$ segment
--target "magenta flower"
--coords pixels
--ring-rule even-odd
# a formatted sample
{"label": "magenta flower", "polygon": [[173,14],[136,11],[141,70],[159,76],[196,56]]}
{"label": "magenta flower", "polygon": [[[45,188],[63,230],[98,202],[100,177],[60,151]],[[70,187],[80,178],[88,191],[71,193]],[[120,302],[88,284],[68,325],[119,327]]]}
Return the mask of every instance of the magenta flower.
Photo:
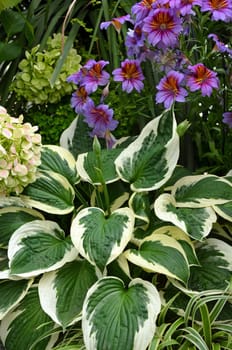
{"label": "magenta flower", "polygon": [[156,9],[156,10],[152,11],[148,17],[144,19],[143,31],[147,34],[147,39],[150,44],[154,46],[157,45],[162,48],[165,47],[173,47],[176,45],[178,37],[183,28],[182,27],[180,18],[177,16],[173,10],[164,8]]}
{"label": "magenta flower", "polygon": [[150,11],[152,10],[154,5],[157,0],[144,0],[132,6],[131,10],[132,14],[136,17],[136,21],[139,22],[148,16]]}
{"label": "magenta flower", "polygon": [[197,5],[200,6],[202,5],[202,0],[180,0],[179,9],[180,13],[182,16],[191,15],[195,15],[195,12],[193,10],[193,6]]}
{"label": "magenta flower", "polygon": [[216,73],[209,69],[201,63],[200,63],[193,66],[188,66],[188,68],[190,72],[187,76],[187,86],[189,87],[190,91],[194,91],[201,90],[202,97],[203,96],[210,96],[212,92],[213,88],[218,89],[219,85],[219,81]]}
{"label": "magenta flower", "polygon": [[87,104],[85,109],[84,111],[85,121],[91,129],[92,127],[93,129],[91,133],[91,136],[105,137],[107,131],[111,131],[115,129],[118,125],[118,121],[114,120],[113,117],[113,110],[108,107],[110,106],[103,104],[101,104],[97,106],[95,106],[93,101],[91,101],[91,102]]}
{"label": "magenta flower", "polygon": [[120,33],[120,32],[122,25],[123,24],[127,21],[133,23],[133,22],[129,14],[122,16],[115,18],[114,18],[110,21],[102,22],[100,25],[100,29],[106,29],[111,25],[113,25],[117,32]]}
{"label": "magenta flower", "polygon": [[86,74],[80,84],[84,86],[87,92],[90,93],[94,92],[97,90],[98,86],[104,86],[108,84],[110,78],[110,74],[108,72],[104,71],[104,67],[110,62],[102,60],[101,60],[97,62],[92,59],[87,62],[85,66],[84,66],[86,70]]}
{"label": "magenta flower", "polygon": [[74,109],[77,114],[83,114],[84,110],[88,103],[89,103],[92,101],[83,85],[76,90],[76,91],[72,93],[71,101],[71,105]]}
{"label": "magenta flower", "polygon": [[231,129],[232,127],[232,112],[226,112],[224,113],[223,114],[223,120],[222,118],[223,123],[227,124]]}
{"label": "magenta flower", "polygon": [[212,19],[216,21],[221,20],[227,22],[229,22],[232,18],[232,5],[231,0],[204,0],[206,1],[202,1],[201,11],[203,12],[208,11],[212,14]]}
{"label": "magenta flower", "polygon": [[228,53],[232,58],[232,49],[230,49],[222,42],[221,42],[216,34],[210,34],[209,33],[208,38],[212,38],[215,43],[215,45],[214,50],[217,51],[224,53]]}
{"label": "magenta flower", "polygon": [[188,94],[186,90],[182,87],[180,85],[184,78],[183,74],[172,70],[164,77],[161,80],[157,86],[158,92],[156,95],[156,103],[164,103],[165,108],[170,108],[174,101],[183,102],[185,101],[185,98]]}
{"label": "magenta flower", "polygon": [[138,61],[136,60],[132,60],[126,59],[125,61],[121,62],[121,68],[119,68],[115,69],[112,73],[114,76],[114,81],[122,82],[122,90],[127,92],[129,93],[134,89],[138,91],[139,92],[142,90],[144,85],[142,81],[145,79]]}

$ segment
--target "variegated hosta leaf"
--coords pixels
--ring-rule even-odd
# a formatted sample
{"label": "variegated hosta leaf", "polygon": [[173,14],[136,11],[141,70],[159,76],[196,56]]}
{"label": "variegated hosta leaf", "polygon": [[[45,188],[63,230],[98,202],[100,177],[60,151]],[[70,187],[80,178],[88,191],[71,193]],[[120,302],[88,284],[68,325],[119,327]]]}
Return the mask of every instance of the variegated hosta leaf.
{"label": "variegated hosta leaf", "polygon": [[201,266],[192,266],[190,272],[190,277],[188,285],[189,289],[199,292],[213,289],[216,290],[225,290],[230,282],[232,275],[232,246],[226,243],[220,239],[212,238],[208,238],[203,242],[199,242],[196,248],[196,252]]}
{"label": "variegated hosta leaf", "polygon": [[79,182],[80,179],[77,173],[76,165],[76,161],[72,154],[66,149],[60,146],[54,145],[43,145],[41,155],[41,164],[39,167],[40,170],[46,170],[56,172],[62,175],[73,185]]}
{"label": "variegated hosta leaf", "polygon": [[29,291],[16,308],[5,316],[0,325],[0,337],[7,350],[23,349],[24,350],[44,350],[51,349],[55,342],[58,336],[57,334],[53,335],[54,323],[47,314],[44,313],[39,302],[38,291],[36,287],[31,287]]}
{"label": "variegated hosta leaf", "polygon": [[145,192],[140,193],[136,192],[134,192],[130,198],[129,202],[129,206],[133,211],[136,219],[143,221],[148,224],[150,220],[149,219],[150,208],[150,204],[147,193]]}
{"label": "variegated hosta leaf", "polygon": [[102,350],[104,349],[117,350],[121,349],[126,350],[145,350],[149,344],[154,334],[156,326],[155,322],[161,307],[160,297],[154,285],[149,282],[138,278],[131,281],[127,288],[124,286],[123,281],[115,277],[106,277],[101,279],[92,286],[88,292],[83,307],[83,313],[82,326],[85,344],[87,350]]}
{"label": "variegated hosta leaf", "polygon": [[195,250],[194,245],[189,237],[184,231],[179,228],[178,227],[169,225],[170,226],[164,226],[159,228],[154,231],[154,234],[165,234],[171,237],[172,237],[178,241],[184,250],[190,266],[193,265],[199,265],[199,262],[197,258]]}
{"label": "variegated hosta leaf", "polygon": [[132,263],[139,266],[145,270],[152,272],[157,272],[176,279],[180,280],[186,284],[188,280],[189,276],[189,266],[187,258],[184,250],[179,242],[175,239],[165,234],[158,234],[154,233],[140,242],[141,244],[138,250],[134,249],[130,249],[124,252],[125,257]]}
{"label": "variegated hosta leaf", "polygon": [[214,205],[213,208],[218,215],[227,220],[231,222],[232,222],[232,201],[229,201],[229,202],[222,204],[218,205]]}
{"label": "variegated hosta leaf", "polygon": [[28,222],[38,219],[43,220],[44,218],[42,214],[37,211],[33,209],[26,208],[20,207],[6,207],[8,208],[4,208],[0,209],[0,247],[7,247],[9,239],[15,230],[25,223]]}
{"label": "variegated hosta leaf", "polygon": [[131,184],[131,189],[136,192],[149,191],[160,188],[170,177],[177,163],[179,155],[179,137],[176,131],[176,123],[174,115],[171,110],[166,110],[163,114],[149,122],[144,128],[141,133],[134,142],[133,142],[125,149],[121,153],[115,161],[116,166],[116,170],[122,180]]}
{"label": "variegated hosta leaf", "polygon": [[33,281],[34,280],[27,280],[23,279],[25,280],[12,281],[8,280],[4,280],[0,281],[0,296],[1,294],[0,303],[0,320],[2,320],[10,310],[11,310],[23,299],[31,285]]}
{"label": "variegated hosta leaf", "polygon": [[26,205],[22,199],[18,197],[10,196],[8,197],[0,196],[0,208],[11,207],[11,206],[22,207],[26,207]]}
{"label": "variegated hosta leaf", "polygon": [[102,149],[100,156],[99,154],[100,160],[100,165],[95,153],[96,152],[91,152],[80,154],[77,159],[77,163],[76,164],[78,172],[82,180],[89,182],[96,185],[100,184],[104,181],[106,183],[111,183],[117,181],[119,177],[116,172],[114,162],[117,156],[120,154],[121,150],[119,149]]}
{"label": "variegated hosta leaf", "polygon": [[75,195],[74,189],[67,179],[63,176],[57,173],[50,171],[44,171],[39,173],[38,173],[36,181],[28,185],[23,192],[21,196],[25,203],[26,204],[51,214],[58,214],[62,215],[67,214],[73,211],[74,207],[73,203]]}
{"label": "variegated hosta leaf", "polygon": [[85,260],[76,260],[66,264],[58,270],[47,273],[45,273],[39,282],[39,292],[40,302],[43,309],[53,320],[55,323],[59,324],[64,328],[72,324],[81,318],[80,314],[81,314],[84,299],[89,288],[96,282],[98,278],[94,267]]}
{"label": "variegated hosta leaf", "polygon": [[213,175],[196,175],[192,176],[187,176],[180,179],[176,183],[172,188],[172,194],[175,198],[177,207],[188,207],[192,208],[194,207],[198,208],[216,205],[225,203],[232,200],[232,183],[224,178]]}
{"label": "variegated hosta leaf", "polygon": [[70,237],[66,238],[63,231],[56,222],[45,220],[44,221],[36,220],[25,224],[15,231],[11,237],[9,242],[8,253],[10,270],[12,274],[26,278],[38,275],[44,272],[52,271],[62,266],[66,263],[75,259],[78,253],[71,242]]}
{"label": "variegated hosta leaf", "polygon": [[157,217],[164,221],[170,222],[172,223],[181,229],[194,239],[201,240],[209,234],[212,228],[213,224],[217,219],[216,215],[213,209],[209,207],[205,208],[191,208],[177,207],[174,197],[170,194],[164,193],[159,196],[156,200],[154,205],[155,213]]}
{"label": "variegated hosta leaf", "polygon": [[80,211],[74,219],[71,225],[71,238],[74,245],[83,257],[85,257],[90,263],[95,265],[102,271],[104,270],[105,266],[118,257],[122,252],[131,238],[134,226],[134,216],[132,210],[128,208],[121,208],[115,211],[108,217],[105,216],[104,211],[96,207],[89,207],[91,208],[86,208]]}

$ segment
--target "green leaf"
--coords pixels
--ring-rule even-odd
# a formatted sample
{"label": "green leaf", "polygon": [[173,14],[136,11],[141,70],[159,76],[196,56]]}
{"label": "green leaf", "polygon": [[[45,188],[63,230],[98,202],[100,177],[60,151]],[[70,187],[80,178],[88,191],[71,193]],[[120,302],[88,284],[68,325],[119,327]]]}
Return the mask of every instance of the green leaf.
{"label": "green leaf", "polygon": [[172,188],[172,194],[176,201],[176,205],[179,207],[198,207],[198,208],[221,204],[231,201],[232,195],[232,183],[226,179],[213,175],[196,175],[192,176],[187,176],[180,179]]}
{"label": "green leaf", "polygon": [[60,146],[52,145],[43,145],[41,155],[41,164],[39,167],[40,170],[44,170],[51,171],[58,173],[63,176],[73,185],[79,182],[79,177],[77,173],[75,157],[74,159],[73,155],[68,150]]}
{"label": "green leaf", "polygon": [[201,240],[205,238],[210,232],[212,228],[213,224],[218,219],[213,209],[209,207],[205,208],[188,208],[178,207],[173,196],[169,194],[165,193],[159,196],[156,200],[154,205],[155,211],[156,216],[160,219],[164,221],[172,223],[181,229],[192,238],[197,240]]}
{"label": "green leaf", "polygon": [[99,208],[94,207],[86,208],[80,211],[74,219],[71,225],[71,238],[75,247],[80,253],[84,257],[92,264],[96,265],[102,272],[106,265],[115,259],[120,255],[131,238],[134,226],[134,219],[133,212],[128,208],[121,208],[113,212],[109,217],[105,217],[104,211]]}
{"label": "green leaf", "polygon": [[44,218],[42,214],[35,210],[34,209],[18,207],[6,207],[8,208],[4,208],[0,209],[0,247],[7,247],[9,239],[15,230],[25,223],[28,222],[38,219],[39,219],[43,220]]}
{"label": "green leaf", "polygon": [[89,182],[95,185],[101,184],[103,179],[106,184],[114,182],[118,180],[119,178],[116,172],[114,162],[117,156],[120,154],[121,150],[119,149],[102,149],[100,156],[100,165],[97,158],[95,152],[91,152],[80,154],[77,159],[77,169],[80,176],[83,181]]}
{"label": "green leaf", "polygon": [[111,277],[106,277],[101,279],[92,286],[88,292],[84,302],[82,326],[85,344],[87,350],[107,350],[105,349],[116,350],[120,349],[127,350],[145,350],[152,339],[156,326],[155,321],[160,311],[161,305],[160,298],[155,286],[148,282],[138,278],[131,281],[127,289],[119,278]]}
{"label": "green leaf", "polygon": [[196,248],[196,253],[200,263],[200,266],[192,266],[190,270],[190,276],[188,286],[192,291],[204,291],[213,289],[220,290],[224,291],[227,287],[230,281],[232,274],[232,247],[228,244],[219,239],[213,238],[209,238],[203,242],[198,244]]}
{"label": "green leaf", "polygon": [[9,242],[8,253],[10,270],[12,274],[26,278],[39,275],[44,272],[52,271],[62,266],[67,262],[74,260],[77,256],[77,252],[70,241],[70,237],[65,238],[64,232],[57,223],[46,220],[42,221],[40,220],[36,220],[25,224],[15,231]]}
{"label": "green leaf", "polygon": [[4,62],[5,61],[9,61],[13,60],[19,56],[20,56],[22,49],[17,43],[13,42],[8,43],[0,42],[0,63]]}
{"label": "green leaf", "polygon": [[55,323],[59,324],[64,328],[81,319],[81,313],[84,299],[89,288],[96,282],[98,278],[94,267],[85,260],[76,260],[66,264],[58,270],[47,273],[45,273],[39,282],[39,294],[41,306],[46,313],[52,318]]}
{"label": "green leaf", "polygon": [[146,192],[144,193],[142,193],[134,192],[130,198],[129,202],[129,206],[133,211],[136,219],[142,220],[145,223],[149,224],[150,218],[149,220],[150,208],[150,204],[148,196]]}
{"label": "green leaf", "polygon": [[148,123],[134,142],[133,142],[125,149],[121,153],[115,161],[116,166],[116,170],[122,180],[131,184],[131,189],[136,192],[149,191],[160,188],[171,176],[175,168],[179,155],[179,138],[176,132],[176,123],[175,118],[172,112],[168,110]]}
{"label": "green leaf", "polygon": [[7,314],[2,321],[0,327],[0,337],[6,349],[9,350],[21,349],[26,350],[46,350],[49,343],[51,348],[54,344],[58,336],[58,335],[51,336],[54,326],[54,322],[45,314],[41,308],[39,301],[37,288],[32,287],[24,298],[15,309]]}
{"label": "green leaf", "polygon": [[186,284],[188,280],[189,276],[189,267],[187,258],[185,252],[180,244],[173,238],[165,234],[156,234],[155,232],[149,236],[142,240],[140,245],[139,250],[133,249],[126,250],[124,254],[127,259],[132,263],[139,266],[147,271],[153,272],[157,272],[176,279],[180,280]]}
{"label": "green leaf", "polygon": [[0,296],[1,294],[0,303],[0,320],[2,320],[10,310],[11,310],[23,299],[31,285],[33,281],[34,280],[21,280],[15,281],[5,280],[1,280],[0,283]]}
{"label": "green leaf", "polygon": [[36,181],[28,185],[24,190],[21,196],[26,205],[31,206],[43,211],[53,214],[58,214],[62,215],[67,214],[73,211],[74,207],[73,203],[75,195],[74,189],[67,179],[63,176],[55,172],[51,171],[44,171],[38,173]]}
{"label": "green leaf", "polygon": [[7,9],[11,7],[13,7],[17,5],[19,3],[23,1],[21,0],[1,0],[0,5],[0,11]]}
{"label": "green leaf", "polygon": [[24,29],[25,23],[25,19],[21,13],[8,9],[0,13],[0,19],[5,31],[6,32],[8,37],[9,37],[17,33],[19,33]]}
{"label": "green leaf", "polygon": [[191,327],[187,327],[181,330],[185,333],[178,337],[180,338],[184,338],[188,340],[191,344],[195,345],[198,350],[209,350],[208,346],[207,345],[202,337],[199,333],[198,331]]}

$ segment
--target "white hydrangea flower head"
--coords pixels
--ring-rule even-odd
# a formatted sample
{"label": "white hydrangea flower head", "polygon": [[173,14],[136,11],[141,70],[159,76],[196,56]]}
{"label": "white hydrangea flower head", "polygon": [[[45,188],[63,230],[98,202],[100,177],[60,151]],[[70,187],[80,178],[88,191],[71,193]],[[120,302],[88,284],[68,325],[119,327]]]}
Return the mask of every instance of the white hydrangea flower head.
{"label": "white hydrangea flower head", "polygon": [[23,123],[23,116],[21,115],[17,118],[12,117],[9,115],[4,107],[0,106],[0,196],[6,196],[12,194],[20,194],[27,185],[35,181],[37,168],[41,163],[41,134],[35,133],[39,130],[37,126],[33,126],[29,123]]}

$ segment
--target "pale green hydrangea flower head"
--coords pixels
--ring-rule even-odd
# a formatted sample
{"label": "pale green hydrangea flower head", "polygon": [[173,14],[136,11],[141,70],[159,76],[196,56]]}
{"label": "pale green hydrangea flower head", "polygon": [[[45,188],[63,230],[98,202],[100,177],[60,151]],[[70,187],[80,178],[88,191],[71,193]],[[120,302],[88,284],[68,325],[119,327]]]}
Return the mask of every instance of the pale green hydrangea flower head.
{"label": "pale green hydrangea flower head", "polygon": [[0,106],[0,196],[6,196],[12,194],[20,194],[27,185],[35,181],[37,168],[41,162],[41,135],[37,133],[38,128],[37,126],[33,126],[29,123],[23,123],[23,117],[22,115],[17,118],[12,117],[9,115],[4,107]]}

